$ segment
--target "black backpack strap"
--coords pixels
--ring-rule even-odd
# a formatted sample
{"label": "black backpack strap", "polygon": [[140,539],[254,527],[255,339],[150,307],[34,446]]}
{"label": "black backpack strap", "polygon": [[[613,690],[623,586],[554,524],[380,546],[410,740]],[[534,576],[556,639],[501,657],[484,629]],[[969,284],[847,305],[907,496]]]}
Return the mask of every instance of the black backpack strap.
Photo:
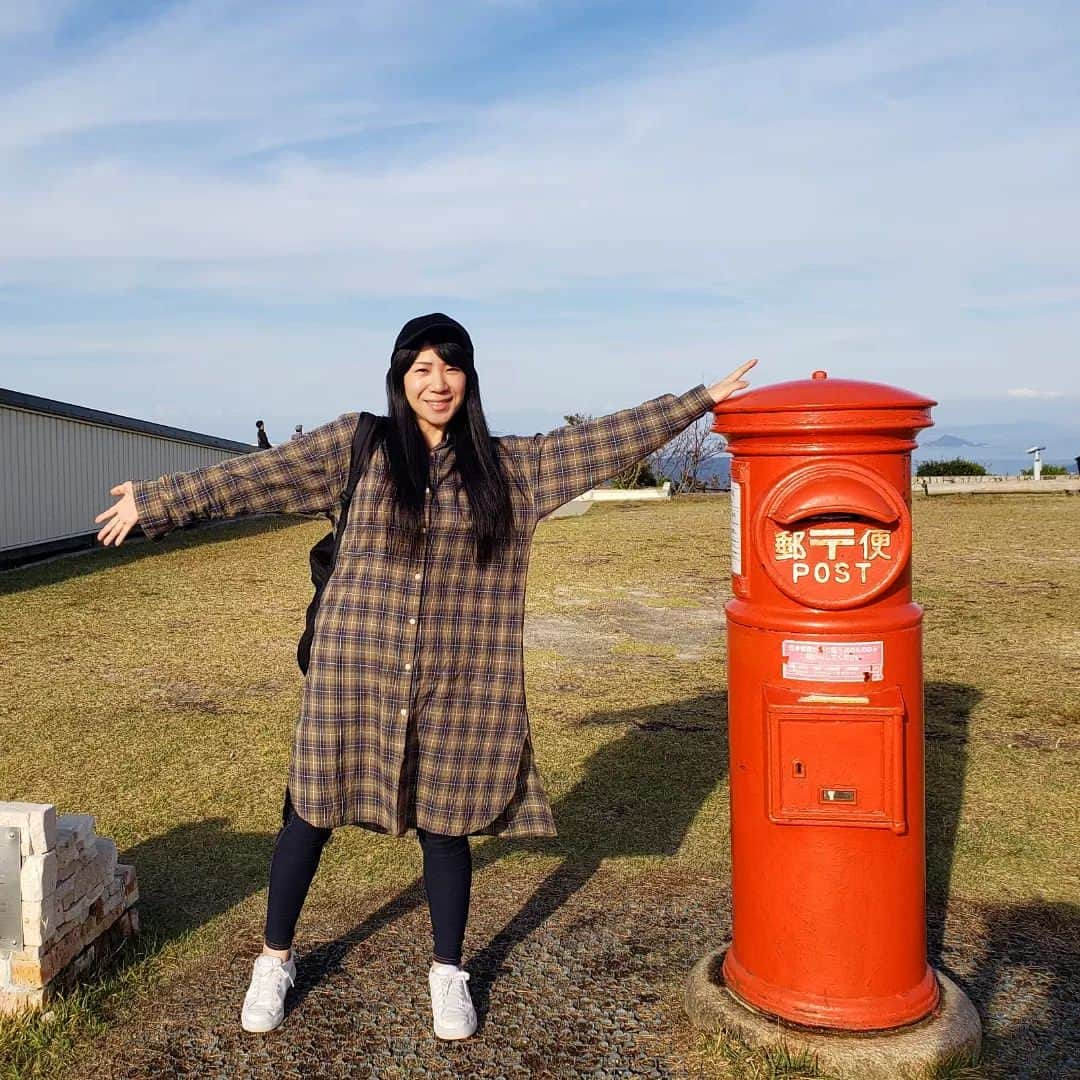
{"label": "black backpack strap", "polygon": [[355,489],[367,466],[374,448],[374,437],[378,429],[378,418],[371,413],[363,412],[359,417],[353,437],[350,462],[350,471],[346,487],[341,497],[343,503],[351,502]]}
{"label": "black backpack strap", "polygon": [[351,450],[349,475],[346,486],[340,498],[340,507],[335,530],[334,554],[335,560],[339,544],[347,523],[350,504],[356,488],[368,465],[375,448],[377,438],[381,433],[381,425],[377,416],[367,412],[361,412],[353,437]]}

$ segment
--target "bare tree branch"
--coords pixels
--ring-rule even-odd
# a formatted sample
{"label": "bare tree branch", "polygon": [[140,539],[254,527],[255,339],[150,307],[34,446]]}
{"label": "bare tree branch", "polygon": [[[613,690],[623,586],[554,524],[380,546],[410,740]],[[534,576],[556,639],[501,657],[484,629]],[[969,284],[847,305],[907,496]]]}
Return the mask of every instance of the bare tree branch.
{"label": "bare tree branch", "polygon": [[720,486],[715,474],[706,479],[706,466],[720,458],[726,454],[726,443],[722,437],[712,431],[713,415],[709,413],[677,435],[652,456],[657,460],[654,471],[670,479],[674,493],[715,490]]}

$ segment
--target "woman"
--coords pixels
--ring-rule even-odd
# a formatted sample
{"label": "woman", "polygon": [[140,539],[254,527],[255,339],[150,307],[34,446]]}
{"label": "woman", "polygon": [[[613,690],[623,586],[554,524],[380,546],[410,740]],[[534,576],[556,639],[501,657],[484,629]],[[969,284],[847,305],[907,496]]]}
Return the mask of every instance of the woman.
{"label": "woman", "polygon": [[[753,360],[712,386],[661,397],[622,412],[532,437],[491,437],[483,415],[470,335],[457,321],[437,312],[408,321],[396,340],[386,381],[390,416],[380,421],[380,442],[354,493],[334,572],[322,596],[289,767],[284,821],[273,850],[264,943],[240,1015],[246,1031],[268,1031],[282,1023],[286,993],[296,977],[293,933],[324,844],[334,828],[348,823],[399,836],[414,827],[421,843],[434,946],[429,978],[435,1035],[448,1040],[472,1035],[477,1023],[461,963],[472,872],[469,834],[549,838],[557,833],[532,753],[524,692],[522,630],[526,574],[533,530],[540,518],[658,448],[739,388]],[[101,543],[119,545],[136,523],[152,539],[195,520],[268,512],[330,513],[347,483],[351,443],[359,414],[350,413],[276,448],[153,481],[124,482],[111,490],[120,500],[97,517]]]}

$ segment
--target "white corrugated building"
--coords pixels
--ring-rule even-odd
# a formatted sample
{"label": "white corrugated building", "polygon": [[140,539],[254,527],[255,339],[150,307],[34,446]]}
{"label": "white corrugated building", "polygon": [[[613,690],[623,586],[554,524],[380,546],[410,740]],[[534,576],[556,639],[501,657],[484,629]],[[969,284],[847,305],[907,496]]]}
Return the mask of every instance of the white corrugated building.
{"label": "white corrugated building", "polygon": [[0,569],[54,553],[92,545],[98,528],[93,518],[114,501],[109,488],[127,479],[153,478],[168,472],[186,471],[255,450],[255,446],[0,388]]}

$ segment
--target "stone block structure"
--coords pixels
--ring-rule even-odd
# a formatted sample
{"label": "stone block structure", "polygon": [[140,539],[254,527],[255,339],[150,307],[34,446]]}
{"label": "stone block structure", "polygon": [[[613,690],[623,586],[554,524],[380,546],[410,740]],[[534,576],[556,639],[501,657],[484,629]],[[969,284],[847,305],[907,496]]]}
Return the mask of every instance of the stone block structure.
{"label": "stone block structure", "polygon": [[[58,990],[71,988],[80,975],[97,967],[128,937],[138,932],[138,890],[134,866],[118,863],[115,841],[95,834],[95,818],[86,814],[57,815],[53,805],[18,802],[0,802],[0,845],[6,842],[9,855],[0,874],[0,1012],[15,1012],[40,1007]],[[19,837],[17,859],[13,846]]]}

